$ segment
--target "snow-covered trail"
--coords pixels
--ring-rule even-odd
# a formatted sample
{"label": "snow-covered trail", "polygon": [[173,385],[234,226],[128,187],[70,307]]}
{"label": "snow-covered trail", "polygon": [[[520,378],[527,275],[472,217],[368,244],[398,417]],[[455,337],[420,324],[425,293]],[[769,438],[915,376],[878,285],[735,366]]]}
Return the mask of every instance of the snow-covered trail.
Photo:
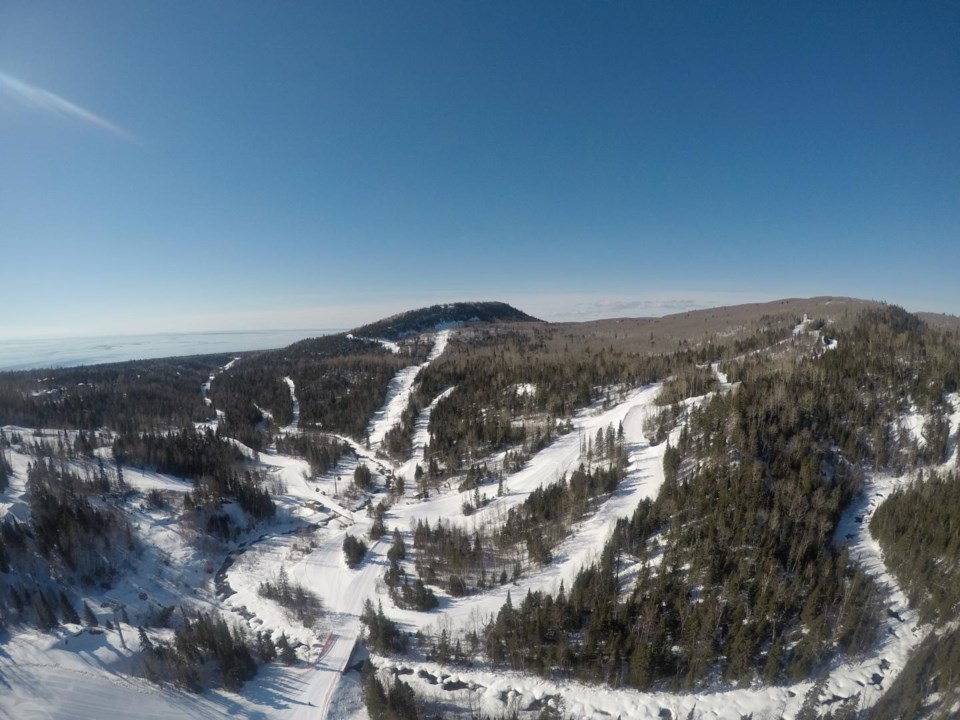
{"label": "snow-covered trail", "polygon": [[[509,509],[520,504],[537,488],[555,483],[562,475],[571,473],[581,462],[581,439],[594,436],[598,430],[612,425],[614,429],[632,413],[642,418],[646,413],[654,411],[654,401],[659,391],[660,385],[652,385],[630,392],[626,399],[607,410],[589,408],[578,413],[573,420],[574,430],[558,437],[549,445],[540,451],[519,471],[504,478],[504,496],[493,498],[489,504],[465,517],[462,512],[463,502],[472,496],[472,492],[452,492],[433,496],[430,501],[396,506],[392,513],[402,528],[419,520],[428,520],[432,523],[441,518],[460,525],[472,528],[496,521]],[[496,490],[487,488],[488,493]]]}
{"label": "snow-covered trail", "polygon": [[400,370],[391,380],[388,389],[385,405],[375,413],[368,427],[367,432],[370,447],[376,449],[380,447],[387,432],[400,421],[401,416],[408,403],[415,379],[420,370],[420,366],[409,366]]}
{"label": "snow-covered trail", "polygon": [[344,435],[333,433],[329,433],[330,437],[350,445],[356,455],[369,461],[382,464],[384,461],[376,455],[376,453],[351,437]]}
{"label": "snow-covered trail", "polygon": [[[530,591],[558,592],[561,581],[569,589],[580,569],[596,561],[616,522],[621,518],[630,516],[643,498],[656,498],[664,479],[662,461],[666,443],[650,447],[643,434],[643,423],[651,409],[644,401],[656,394],[644,393],[640,403],[630,405],[623,418],[624,438],[628,454],[628,467],[625,477],[616,490],[599,504],[594,511],[574,526],[570,535],[553,550],[554,560],[548,565],[529,572],[516,581],[483,592],[449,600],[442,610],[442,618],[453,630],[480,631],[475,625],[496,614],[506,601],[507,593],[518,602]],[[404,610],[398,607],[388,598],[384,598],[385,607],[389,603],[389,615],[412,631],[439,618],[438,614]],[[670,438],[675,443],[680,430],[676,429]],[[433,522],[443,517],[434,513]]]}
{"label": "snow-covered trail", "polygon": [[428,429],[431,415],[438,403],[450,395],[454,391],[455,386],[445,390],[430,402],[429,406],[421,411],[416,422],[412,445],[411,457],[398,470],[397,475],[411,482],[415,480],[415,473],[417,465],[425,462],[424,451],[429,442],[430,436]]}
{"label": "snow-covered trail", "polygon": [[[532,700],[552,696],[563,697],[565,714],[577,717],[659,718],[663,709],[669,709],[675,717],[685,717],[693,708],[701,718],[739,718],[751,713],[795,717],[812,682],[802,682],[789,686],[759,687],[691,694],[651,693],[589,686],[573,682],[554,682],[521,673],[457,670],[431,663],[405,663],[381,657],[382,665],[422,669],[435,676],[452,673],[449,679],[477,685],[482,710],[494,714],[507,710],[503,697],[523,698],[522,708]],[[631,462],[626,479],[611,497],[555,550],[556,562],[514,583],[473,596],[444,602],[441,613],[421,613],[399,609],[391,601],[389,614],[411,630],[433,621],[453,630],[474,631],[503,605],[508,589],[517,603],[531,589],[555,592],[562,580],[568,586],[578,570],[599,552],[617,518],[628,515],[642,497],[655,497],[663,480],[662,458],[666,443],[653,448],[646,446],[642,431],[643,419],[651,410],[635,396],[627,399],[624,426]],[[909,478],[878,476],[868,481],[861,496],[845,511],[838,526],[836,541],[848,543],[852,559],[876,580],[883,593],[885,610],[874,648],[859,661],[835,660],[830,670],[823,698],[848,698],[860,693],[862,709],[873,707],[903,669],[913,650],[930,630],[918,627],[919,617],[884,564],[880,547],[869,531],[870,520],[877,507]],[[414,511],[398,508],[396,515],[415,514],[436,521],[450,499],[440,499],[415,506]],[[530,463],[540,477],[556,468],[556,459],[539,454]],[[446,694],[415,674],[404,678],[424,694]],[[951,437],[960,424],[960,410],[950,415]],[[724,391],[733,386],[715,369]],[[610,415],[604,414],[599,422],[590,423],[592,430]],[[614,415],[622,409],[620,405],[609,412]],[[692,405],[703,398],[687,400]]]}
{"label": "snow-covered trail", "polygon": [[389,430],[400,421],[403,412],[409,401],[415,379],[420,371],[425,368],[440,356],[448,344],[450,331],[442,330],[437,333],[433,347],[426,361],[419,365],[409,366],[400,370],[390,382],[385,403],[383,407],[375,413],[368,427],[367,433],[371,449],[377,450],[382,443],[384,437]]}
{"label": "snow-covered trail", "polygon": [[[285,568],[291,582],[302,585],[319,596],[326,610],[319,635],[303,627],[293,627],[276,605],[257,596],[251,589],[264,580],[274,577],[278,568],[277,560],[288,557],[293,538],[275,538],[270,547],[258,549],[266,555],[258,562],[239,564],[227,574],[233,587],[243,582],[244,589],[229,599],[252,611],[275,631],[286,627],[288,635],[314,645],[307,668],[301,673],[296,701],[271,713],[270,718],[311,719],[326,717],[334,694],[360,634],[360,617],[367,599],[375,597],[377,581],[387,566],[383,543],[373,543],[359,567],[351,569],[346,566],[342,550],[342,542],[347,533],[361,538],[368,532],[371,522],[365,516],[357,516],[357,521],[346,529],[326,530],[319,547]],[[255,696],[269,691],[273,679],[258,677],[249,683],[243,694]]]}
{"label": "snow-covered trail", "polygon": [[[329,608],[336,608],[334,644],[316,665],[307,695],[308,701],[321,709],[319,714],[305,714],[302,710],[290,716],[299,720],[327,717],[331,702],[361,631],[360,617],[368,598],[375,598],[378,579],[387,568],[386,547],[384,542],[372,543],[361,565],[353,570],[346,568],[341,548],[342,534],[335,543],[327,543],[323,552],[310,554],[297,577],[324,577],[325,592],[321,595]],[[358,536],[369,531],[370,522],[363,522],[347,531]]]}
{"label": "snow-covered trail", "polygon": [[379,344],[386,349],[395,354],[400,353],[400,347],[397,343],[381,338],[371,338],[355,336],[351,332],[345,336],[350,340],[355,340],[365,342],[370,342]]}
{"label": "snow-covered trail", "polygon": [[[26,490],[27,467],[34,459],[18,452],[8,451],[3,455],[12,470],[6,490],[0,491],[0,521],[9,515],[21,522],[28,522],[30,518],[30,510]],[[11,432],[11,426],[6,426],[2,429],[7,433]]]}
{"label": "snow-covered trail", "polygon": [[[563,698],[565,715],[581,718],[661,718],[663,709],[672,711],[672,717],[684,717],[694,709],[698,718],[739,718],[753,713],[760,718],[767,714],[794,719],[812,682],[803,682],[788,686],[757,687],[687,694],[622,690],[567,681],[553,681],[522,673],[486,670],[466,671],[430,663],[409,663],[382,657],[377,664],[387,668],[411,667],[415,672],[403,678],[425,695],[442,691],[417,676],[416,671],[423,670],[433,675],[450,674],[449,681],[459,680],[477,687],[475,699],[487,713],[496,714],[508,710],[503,698],[514,698],[522,708],[534,700],[552,696]],[[837,539],[848,543],[852,558],[877,581],[884,594],[886,609],[873,649],[860,662],[835,661],[829,673],[822,698],[861,696],[861,710],[873,707],[903,669],[913,649],[925,638],[930,629],[917,627],[919,617],[884,564],[879,545],[869,532],[869,522],[877,507],[908,478],[880,476],[868,481],[861,497],[846,510],[838,526]],[[500,608],[508,588],[518,603],[529,589],[550,589],[569,576],[569,563],[565,576],[548,569],[534,578],[484,594],[480,602],[455,602],[443,613],[463,623],[478,623]],[[647,464],[636,471],[653,475],[655,456],[641,448],[638,454]],[[391,609],[391,614],[408,622],[418,615],[422,624],[423,614]],[[580,534],[563,543],[567,546],[580,544]],[[653,478],[650,491],[659,488]],[[635,476],[636,455],[630,476]],[[583,523],[583,529],[590,525],[592,518]],[[662,464],[658,469],[662,482]]]}
{"label": "snow-covered trail", "polygon": [[[372,522],[365,515],[351,511],[316,491],[339,474],[342,483],[349,482],[346,470],[357,463],[355,458],[344,459],[320,481],[308,482],[309,473],[306,461],[271,453],[260,455],[260,462],[271,467],[287,487],[287,495],[301,503],[308,499],[330,508],[338,517],[338,523],[348,523],[349,527],[334,531],[332,522],[322,534],[317,547],[287,568],[291,581],[301,584],[318,595],[328,612],[329,643],[325,642],[322,657],[314,661],[300,688],[297,703],[292,703],[270,716],[296,719],[326,717],[342,673],[360,634],[360,617],[367,599],[376,595],[377,582],[387,566],[383,543],[373,542],[361,564],[356,570],[346,567],[342,547],[343,539],[348,533],[357,537],[366,537]],[[275,606],[257,595],[255,588],[278,572],[278,563],[289,557],[294,538],[270,538],[267,543],[255,543],[242,556],[245,562],[238,563],[226,574],[230,586],[243,588],[230,598],[230,603],[243,606],[276,627],[287,625]],[[417,373],[443,353],[450,331],[440,331],[426,363],[402,369],[392,381],[385,405],[371,423],[370,450],[349,437],[335,436],[351,445],[357,455],[382,476],[388,471],[375,451],[387,430],[395,424],[406,405]],[[264,691],[254,679],[252,693]],[[293,397],[294,387],[291,379],[285,378]],[[257,565],[256,553],[267,554]],[[291,630],[296,635],[304,636],[304,632]],[[295,405],[295,425],[299,414]]]}
{"label": "snow-covered trail", "polygon": [[210,373],[207,381],[201,384],[201,394],[206,404],[211,406],[212,402],[207,396],[212,383],[218,374],[225,372],[232,368],[240,359],[239,357],[235,357],[215,371]]}
{"label": "snow-covered trail", "polygon": [[719,370],[719,362],[714,362],[710,364],[711,370],[719,383],[721,384],[722,388],[728,388],[732,385],[729,382],[727,374],[724,373]]}
{"label": "snow-covered trail", "polygon": [[281,430],[285,433],[295,433],[299,431],[300,411],[300,405],[296,394],[294,381],[288,376],[282,378],[289,388],[292,404],[292,422]]}
{"label": "snow-covered trail", "polygon": [[[210,373],[207,381],[201,384],[200,389],[204,402],[207,406],[213,406],[212,400],[208,396],[211,386],[217,375],[227,371],[235,365],[241,358],[235,357],[216,371]],[[223,411],[219,410],[215,410],[217,417],[213,420],[194,424],[197,429],[209,429],[216,431],[219,424],[225,416]]]}
{"label": "snow-covered trail", "polygon": [[878,633],[879,641],[858,666],[839,667],[831,673],[826,689],[827,694],[833,693],[844,697],[858,692],[862,694],[864,708],[873,707],[906,664],[912,651],[928,635],[929,627],[919,627],[919,613],[909,607],[908,599],[884,563],[880,545],[869,532],[869,524],[876,510],[893,491],[909,483],[909,478],[879,475],[871,477],[866,481],[861,496],[853,501],[843,514],[837,528],[835,541],[848,543],[851,560],[858,562],[865,572],[873,577],[883,595],[886,609]]}

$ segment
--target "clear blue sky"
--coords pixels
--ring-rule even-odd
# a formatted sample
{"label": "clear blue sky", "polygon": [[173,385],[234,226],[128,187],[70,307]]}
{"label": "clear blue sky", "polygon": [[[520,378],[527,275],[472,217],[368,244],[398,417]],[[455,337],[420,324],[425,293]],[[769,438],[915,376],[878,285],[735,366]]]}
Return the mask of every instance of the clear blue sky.
{"label": "clear blue sky", "polygon": [[892,301],[914,310],[960,311],[960,3],[560,2],[125,2],[2,0],[0,15],[0,333],[7,335],[291,327],[343,327],[431,301],[501,298],[546,318],[657,314],[676,308],[800,295],[843,294]]}

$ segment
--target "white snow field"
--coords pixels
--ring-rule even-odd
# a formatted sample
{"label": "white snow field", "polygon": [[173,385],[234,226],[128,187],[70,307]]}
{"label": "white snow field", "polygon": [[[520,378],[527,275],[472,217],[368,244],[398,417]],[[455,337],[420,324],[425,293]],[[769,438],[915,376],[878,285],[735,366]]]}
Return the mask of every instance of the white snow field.
{"label": "white snow field", "polygon": [[[417,420],[412,458],[394,466],[376,454],[377,446],[403,410],[421,366],[404,367],[393,380],[385,405],[369,425],[371,448],[345,437],[355,452],[322,477],[312,477],[307,461],[271,452],[259,453],[235,443],[283,492],[275,497],[279,514],[274,525],[255,527],[234,546],[200,542],[181,527],[172,511],[130,504],[128,511],[145,551],[110,590],[91,589],[86,599],[104,625],[120,602],[130,608],[130,623],[95,635],[78,626],[62,626],[53,634],[24,630],[0,643],[0,719],[61,718],[96,720],[116,715],[143,718],[366,718],[356,672],[344,672],[361,631],[359,616],[368,597],[406,630],[441,628],[456,632],[475,628],[500,610],[508,590],[516,603],[530,590],[556,591],[562,581],[568,588],[579,569],[597,557],[618,518],[629,516],[642,498],[655,498],[663,481],[662,458],[666,443],[650,446],[643,432],[644,419],[654,412],[659,385],[634,389],[611,407],[588,407],[573,418],[573,429],[536,454],[520,471],[504,477],[504,495],[466,517],[461,506],[469,494],[447,488],[420,502],[410,487],[386,515],[388,533],[396,528],[408,538],[416,520],[447,521],[469,527],[492,522],[538,487],[555,482],[580,463],[580,438],[622,421],[629,462],[627,474],[617,490],[577,524],[570,536],[554,549],[554,563],[527,573],[516,582],[461,598],[442,597],[440,610],[424,613],[396,608],[379,581],[387,565],[388,538],[373,544],[357,569],[347,568],[341,547],[346,534],[365,538],[372,522],[358,500],[343,496],[358,461],[367,464],[380,488],[392,472],[410,479],[427,443],[430,412],[454,387],[439,395]],[[384,673],[402,668],[414,671],[402,677],[420,693],[496,715],[540,701],[562,704],[566,718],[659,718],[663,709],[682,719],[692,710],[701,718],[794,717],[812,683],[685,694],[636,691],[550,680],[482,665],[467,670],[379,656],[375,661]],[[151,684],[131,675],[138,625],[149,608],[181,603],[192,609],[215,610],[252,631],[269,630],[300,642],[299,666],[267,666],[237,694],[217,689],[197,695]],[[860,692],[863,707],[873,706],[903,667],[910,652],[925,635],[869,533],[869,520],[878,505],[905,478],[871,477],[862,496],[844,515],[836,535],[883,588],[888,609],[875,648],[857,663],[836,662],[830,672],[825,693],[845,698]],[[302,585],[320,597],[325,611],[315,627],[306,628],[276,603],[257,594],[262,581],[275,581],[282,566],[290,581]],[[27,454],[8,453],[14,473],[10,488],[0,495],[0,513],[26,518],[25,486]],[[188,481],[124,467],[125,480],[137,489],[183,494],[193,486]],[[417,675],[417,671],[464,682],[468,688],[451,693]],[[438,332],[428,364],[442,353],[450,331]],[[299,416],[293,381],[287,378],[294,404],[294,422],[282,431],[297,432]],[[233,563],[224,569],[219,591],[212,568],[222,566],[229,549]],[[956,434],[960,411],[950,417],[951,437]],[[732,387],[714,366],[724,392]]]}

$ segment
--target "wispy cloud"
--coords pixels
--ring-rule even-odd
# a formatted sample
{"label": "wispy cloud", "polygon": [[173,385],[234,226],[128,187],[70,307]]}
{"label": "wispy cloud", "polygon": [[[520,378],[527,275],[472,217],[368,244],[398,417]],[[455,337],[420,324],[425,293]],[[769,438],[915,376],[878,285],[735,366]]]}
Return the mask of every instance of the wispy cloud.
{"label": "wispy cloud", "polygon": [[0,92],[15,98],[34,108],[74,119],[109,132],[126,140],[136,142],[137,138],[133,134],[98,115],[83,108],[55,94],[41,88],[29,84],[4,73],[0,72]]}

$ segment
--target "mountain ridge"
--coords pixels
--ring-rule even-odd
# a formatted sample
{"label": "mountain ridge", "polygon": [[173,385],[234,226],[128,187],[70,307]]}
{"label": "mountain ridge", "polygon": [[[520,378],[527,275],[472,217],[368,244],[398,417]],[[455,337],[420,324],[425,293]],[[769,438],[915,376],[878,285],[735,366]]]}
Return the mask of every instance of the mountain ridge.
{"label": "mountain ridge", "polygon": [[451,303],[439,304],[408,310],[356,328],[351,331],[353,335],[395,340],[425,331],[446,327],[453,327],[473,323],[514,322],[544,322],[506,303],[495,301],[465,301]]}

